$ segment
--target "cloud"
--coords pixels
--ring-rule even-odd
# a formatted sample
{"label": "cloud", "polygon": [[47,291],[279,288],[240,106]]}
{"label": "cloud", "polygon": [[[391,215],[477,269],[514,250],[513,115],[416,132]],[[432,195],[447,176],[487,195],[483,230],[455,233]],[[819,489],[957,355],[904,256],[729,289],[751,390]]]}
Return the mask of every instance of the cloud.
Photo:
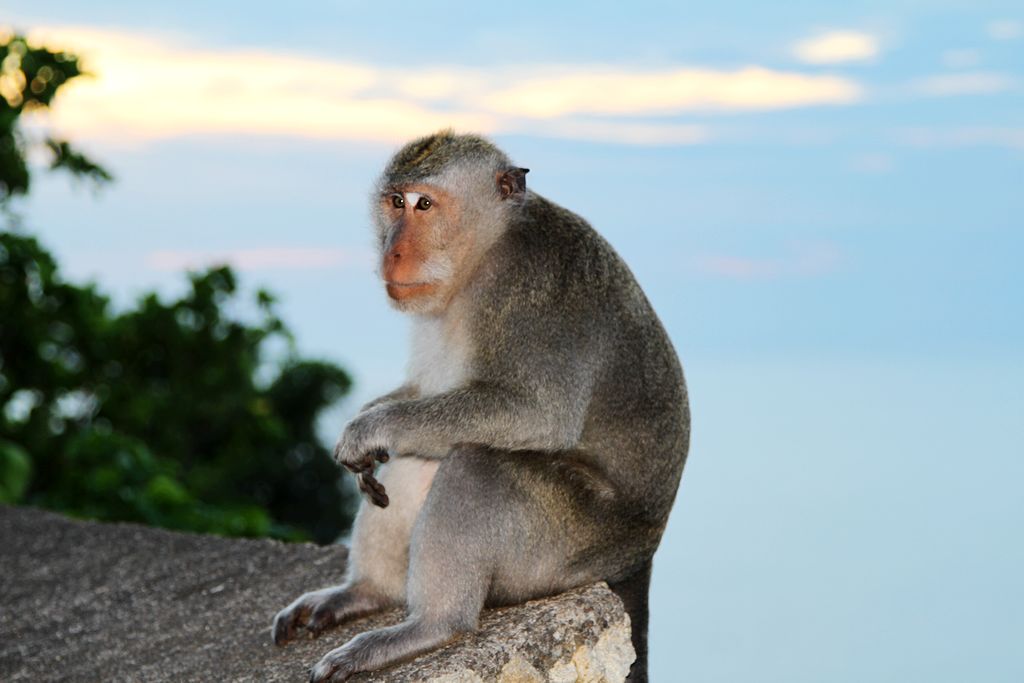
{"label": "cloud", "polygon": [[160,250],[149,253],[145,259],[148,266],[156,270],[176,272],[185,269],[195,269],[224,264],[229,264],[241,271],[266,270],[291,270],[330,269],[354,266],[370,266],[373,261],[372,253],[367,249],[265,247],[219,251],[173,250]]}
{"label": "cloud", "polygon": [[533,78],[483,94],[477,101],[487,110],[507,112],[530,118],[551,118],[576,114],[617,115],[667,115],[693,111],[717,111],[768,110],[827,104],[843,104],[857,101],[862,95],[861,88],[849,80],[833,76],[815,76],[774,71],[759,67],[748,67],[737,71],[727,72],[705,69],[683,69],[645,72],[605,69],[573,69],[559,75]]}
{"label": "cloud", "polygon": [[697,259],[696,266],[698,271],[714,276],[740,280],[766,280],[793,277],[820,277],[837,271],[841,263],[841,254],[838,247],[830,243],[821,243],[807,244],[798,243],[790,246],[790,253],[782,257],[768,258],[757,258],[729,255],[705,255]]}
{"label": "cloud", "polygon": [[968,73],[944,74],[922,78],[911,83],[910,88],[915,93],[928,96],[978,95],[999,93],[1014,89],[1018,82],[1012,77],[1004,74],[989,72],[970,72]]}
{"label": "cloud", "polygon": [[687,145],[707,143],[714,136],[707,126],[688,124],[656,124],[619,122],[611,123],[607,122],[567,119],[548,123],[532,123],[528,126],[523,126],[522,131],[541,137],[547,137],[582,140],[594,142],[607,142],[642,146],[651,145]]}
{"label": "cloud", "polygon": [[854,156],[851,160],[850,166],[852,170],[862,173],[871,174],[883,174],[892,171],[894,167],[894,161],[891,155],[879,153],[862,153]]}
{"label": "cloud", "polygon": [[434,111],[395,94],[373,95],[364,94],[381,85],[387,75],[369,66],[258,52],[218,52],[181,47],[164,41],[128,34],[77,28],[33,31],[32,39],[52,45],[66,45],[80,53],[93,78],[73,82],[59,101],[52,117],[59,128],[87,136],[152,138],[195,133],[235,133],[276,134],[325,139],[337,138],[382,141],[401,139],[449,125],[467,129],[488,130],[494,127],[493,117],[482,113]]}
{"label": "cloud", "polygon": [[707,255],[698,259],[698,269],[705,273],[733,279],[760,279],[777,277],[780,271],[779,264],[776,260],[760,259],[723,255]]}
{"label": "cloud", "polygon": [[867,33],[850,30],[835,30],[823,33],[796,43],[792,50],[797,59],[807,64],[836,64],[869,60],[878,56],[880,52],[879,40]]}
{"label": "cloud", "polygon": [[80,52],[87,68],[96,76],[70,83],[48,120],[60,131],[78,137],[96,137],[123,142],[196,134],[286,135],[325,139],[394,142],[446,126],[486,133],[515,132],[628,144],[695,144],[709,138],[708,129],[684,123],[642,120],[701,111],[759,111],[857,102],[863,96],[861,85],[847,78],[772,70],[756,66],[730,71],[696,68],[627,69],[597,65],[478,68],[428,66],[397,69],[374,65],[260,51],[218,51],[186,45],[172,39],[79,27],[58,27],[32,32],[35,41]]}
{"label": "cloud", "polygon": [[981,61],[981,55],[978,50],[968,49],[956,49],[943,52],[942,57],[942,62],[945,67],[961,69],[964,68],[970,68],[978,65]]}
{"label": "cloud", "polygon": [[921,127],[905,129],[897,132],[895,138],[901,143],[924,148],[959,147],[1000,147],[1024,152],[1024,128],[968,126],[966,127],[936,128]]}
{"label": "cloud", "polygon": [[1024,26],[1019,21],[1011,20],[997,20],[989,23],[987,27],[987,32],[992,39],[1003,41],[1020,39],[1024,34]]}

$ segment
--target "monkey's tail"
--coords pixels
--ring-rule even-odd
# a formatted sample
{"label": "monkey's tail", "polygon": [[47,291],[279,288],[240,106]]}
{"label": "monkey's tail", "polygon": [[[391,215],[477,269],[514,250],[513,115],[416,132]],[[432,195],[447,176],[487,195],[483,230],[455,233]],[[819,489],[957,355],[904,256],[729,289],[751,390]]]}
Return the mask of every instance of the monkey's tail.
{"label": "monkey's tail", "polygon": [[636,659],[632,665],[626,683],[648,683],[648,629],[649,613],[648,598],[652,566],[652,559],[647,559],[635,572],[628,577],[609,586],[620,597],[631,620],[633,646],[636,653]]}

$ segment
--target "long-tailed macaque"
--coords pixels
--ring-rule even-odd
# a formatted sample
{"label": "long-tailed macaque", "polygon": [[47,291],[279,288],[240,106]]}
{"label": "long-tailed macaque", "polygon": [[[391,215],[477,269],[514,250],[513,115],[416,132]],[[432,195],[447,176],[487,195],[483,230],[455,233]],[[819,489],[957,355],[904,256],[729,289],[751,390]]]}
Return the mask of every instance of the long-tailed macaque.
{"label": "long-tailed macaque", "polygon": [[402,387],[368,404],[346,427],[335,449],[336,460],[354,473],[365,496],[355,522],[348,571],[342,585],[302,595],[274,618],[273,639],[280,645],[304,629],[315,634],[356,616],[402,604],[409,616],[397,625],[365,632],[324,656],[312,669],[311,681],[342,681],[354,673],[384,667],[441,645],[461,633],[475,629],[483,606],[516,603],[604,580],[623,600],[631,619],[636,658],[628,681],[646,681],[648,591],[652,561],[674,500],[688,450],[689,410],[682,370],[667,335],[626,264],[584,219],[526,188],[526,172],[485,138],[443,131],[402,146],[382,173],[373,201],[383,281],[392,305],[412,317],[412,349],[407,380]]}

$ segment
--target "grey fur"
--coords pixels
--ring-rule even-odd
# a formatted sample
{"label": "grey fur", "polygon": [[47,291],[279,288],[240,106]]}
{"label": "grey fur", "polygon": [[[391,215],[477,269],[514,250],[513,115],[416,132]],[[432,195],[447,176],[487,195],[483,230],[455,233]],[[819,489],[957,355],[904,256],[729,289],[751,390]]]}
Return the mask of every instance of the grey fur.
{"label": "grey fur", "polygon": [[[633,618],[634,642],[640,655],[629,680],[646,680],[646,613],[650,563],[667,521],[689,447],[689,408],[682,370],[665,331],[626,265],[584,219],[527,189],[505,200],[494,179],[513,167],[504,153],[482,138],[445,132],[407,144],[392,159],[378,185],[381,194],[416,183],[440,186],[463,201],[460,229],[488,232],[460,289],[418,312],[414,347],[429,335],[439,347],[415,351],[409,381],[402,388],[367,405],[345,429],[335,453],[341,463],[373,480],[373,461],[367,454],[384,447],[393,458],[376,473],[392,501],[384,510],[364,501],[355,523],[349,573],[343,586],[302,596],[274,619],[274,641],[285,642],[301,627],[316,632],[359,613],[405,603],[409,618],[398,626],[365,633],[326,655],[312,671],[311,681],[341,681],[353,673],[388,666],[474,629],[483,606],[515,603],[603,579],[621,594]],[[392,239],[390,224],[377,210],[382,246]]]}

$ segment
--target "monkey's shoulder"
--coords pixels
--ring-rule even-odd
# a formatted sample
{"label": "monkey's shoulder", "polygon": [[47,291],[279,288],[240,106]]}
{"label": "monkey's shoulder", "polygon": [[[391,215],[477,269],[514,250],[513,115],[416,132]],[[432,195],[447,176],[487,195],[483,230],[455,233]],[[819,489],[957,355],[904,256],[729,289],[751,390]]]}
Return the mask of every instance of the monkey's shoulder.
{"label": "monkey's shoulder", "polygon": [[610,245],[579,215],[531,192],[521,208],[521,214],[512,222],[488,262],[475,303],[478,336],[496,329],[515,330],[517,338],[525,336],[557,345],[564,343],[579,345],[584,338],[597,343],[600,339],[626,334],[640,322],[653,318],[654,314],[629,269]]}
{"label": "monkey's shoulder", "polygon": [[508,232],[509,246],[507,258],[514,262],[521,276],[535,288],[547,287],[558,296],[570,295],[578,291],[591,298],[616,290],[623,279],[632,280],[632,275],[619,256],[604,238],[581,216],[537,194],[530,193],[518,220],[513,222]]}

